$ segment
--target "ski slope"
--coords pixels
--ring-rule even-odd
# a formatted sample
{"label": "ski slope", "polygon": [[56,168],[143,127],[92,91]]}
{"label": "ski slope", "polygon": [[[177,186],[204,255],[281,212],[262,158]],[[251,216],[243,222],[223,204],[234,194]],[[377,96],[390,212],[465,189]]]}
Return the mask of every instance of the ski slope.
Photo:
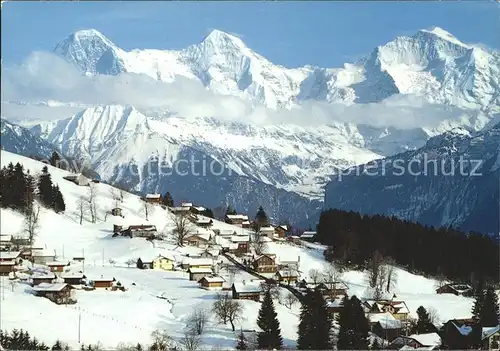
{"label": "ski slope", "polygon": [[[197,307],[209,310],[216,296],[216,292],[199,289],[197,282],[189,281],[187,273],[180,271],[166,271],[140,270],[134,267],[127,268],[126,261],[140,257],[144,260],[151,259],[159,254],[168,255],[181,262],[184,254],[200,252],[198,248],[191,247],[179,248],[166,241],[152,243],[140,238],[112,238],[113,224],[153,224],[167,235],[173,230],[173,214],[157,206],[147,222],[142,212],[143,204],[139,197],[128,193],[120,205],[126,218],[107,216],[105,221],[105,212],[116,206],[109,185],[97,184],[100,221],[94,225],[87,220],[79,225],[78,198],[86,196],[88,188],[78,186],[61,178],[68,173],[48,165],[53,182],[58,184],[65,200],[66,210],[63,215],[42,209],[40,229],[34,245],[55,251],[60,261],[70,260],[74,256],[86,256],[85,266],[73,264],[69,267],[71,271],[83,270],[87,277],[113,276],[129,290],[124,292],[100,290],[88,291],[76,290],[77,305],[57,305],[48,300],[30,294],[30,287],[20,282],[12,286],[2,276],[0,322],[2,330],[25,329],[42,341],[51,344],[58,338],[68,343],[71,347],[78,348],[78,329],[82,343],[101,343],[105,349],[113,349],[120,343],[151,343],[150,333],[161,328],[177,341],[182,339],[188,315]],[[398,281],[395,291],[397,298],[405,300],[413,316],[420,305],[437,308],[441,320],[469,317],[473,299],[447,295],[435,295],[433,280],[398,270]],[[217,324],[212,315],[201,341],[203,349],[223,348],[228,349],[235,348],[238,330],[257,330],[256,321],[260,303],[242,300],[244,307],[243,318],[236,323],[236,332],[232,332],[230,325]],[[310,269],[323,269],[326,263],[323,258],[321,245],[302,247],[286,243],[268,243],[267,251],[276,254],[279,261],[300,259],[300,269],[306,276]],[[290,309],[275,301],[285,345],[290,348],[295,347],[296,332],[299,321],[299,307],[297,303]],[[7,209],[1,209],[1,234],[22,234],[23,220],[21,214]],[[1,165],[19,162],[33,175],[42,170],[43,163],[1,150]],[[343,275],[351,293],[361,297],[366,289],[363,272],[347,271]],[[249,274],[240,271],[233,278],[223,268],[219,273],[229,282],[254,279]],[[242,235],[245,230],[214,220],[214,228],[235,230]],[[166,299],[159,299],[157,295],[163,295]]]}

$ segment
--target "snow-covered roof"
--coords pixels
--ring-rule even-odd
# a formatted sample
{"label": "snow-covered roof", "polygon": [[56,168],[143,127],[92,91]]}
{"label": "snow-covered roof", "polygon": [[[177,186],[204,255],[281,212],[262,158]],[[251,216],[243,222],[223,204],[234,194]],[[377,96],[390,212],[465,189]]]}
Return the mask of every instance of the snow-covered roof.
{"label": "snow-covered roof", "polygon": [[282,277],[297,277],[298,275],[298,273],[296,271],[292,270],[280,270],[276,273],[278,274]]}
{"label": "snow-covered roof", "polygon": [[2,234],[0,234],[0,241],[5,242],[10,242],[12,239],[12,235]]}
{"label": "snow-covered roof", "polygon": [[207,241],[211,240],[210,239],[210,234],[208,233],[194,233],[189,235],[184,239],[187,241],[191,240],[200,239]]}
{"label": "snow-covered roof", "polygon": [[79,272],[68,272],[61,274],[61,276],[60,277],[64,279],[72,278],[79,279],[83,279],[84,275],[83,273]]}
{"label": "snow-covered roof", "polygon": [[279,225],[278,228],[281,228],[285,230],[286,232],[288,230],[288,226],[286,225]]}
{"label": "snow-covered roof", "polygon": [[209,218],[198,218],[196,221],[197,224],[208,224],[212,222],[213,222],[213,220]]}
{"label": "snow-covered roof", "polygon": [[260,228],[260,232],[274,232],[275,230],[275,228],[271,226],[266,226],[268,227],[262,227]]}
{"label": "snow-covered roof", "polygon": [[175,212],[179,212],[183,211],[187,212],[191,209],[188,207],[181,207],[177,206],[179,207],[171,207],[169,208],[170,210]]}
{"label": "snow-covered roof", "polygon": [[261,285],[261,281],[257,282],[237,282],[233,283],[234,290],[238,293],[262,293],[263,289]]}
{"label": "snow-covered roof", "polygon": [[221,283],[225,282],[225,279],[219,276],[206,276],[200,279],[200,281],[205,280],[210,283]]}
{"label": "snow-covered roof", "polygon": [[442,344],[441,337],[436,333],[426,333],[422,334],[414,334],[409,337],[417,341],[424,346],[435,346],[433,345],[439,346]]}
{"label": "snow-covered roof", "polygon": [[247,235],[237,235],[235,236],[231,236],[231,242],[236,243],[244,242],[248,242],[250,241],[250,237]]}
{"label": "snow-covered roof", "polygon": [[56,277],[54,273],[52,272],[46,272],[44,273],[40,272],[36,272],[30,276],[32,277],[30,278],[35,279],[55,279]]}
{"label": "snow-covered roof", "polygon": [[300,234],[300,238],[313,238],[316,234],[316,232],[307,231],[305,232],[301,235]]}
{"label": "snow-covered roof", "polygon": [[202,212],[206,210],[204,207],[199,206],[195,207],[193,206],[194,209],[200,212]]}
{"label": "snow-covered roof", "polygon": [[32,250],[32,256],[35,257],[55,257],[55,251],[53,250],[39,249],[36,249]]}
{"label": "snow-covered roof", "polygon": [[181,202],[181,207],[187,207],[191,208],[193,205],[192,203],[188,202],[183,202],[182,204]]}
{"label": "snow-covered roof", "polygon": [[248,216],[246,215],[241,214],[238,214],[234,215],[226,215],[227,218],[233,220],[241,220],[246,221],[248,220]]}
{"label": "snow-covered roof", "polygon": [[12,266],[16,265],[16,262],[13,260],[10,260],[6,261],[0,261],[0,265],[3,266]]}
{"label": "snow-covered roof", "polygon": [[164,259],[172,261],[175,261],[174,257],[173,257],[169,255],[160,255],[156,257],[152,260],[154,262],[155,260]]}
{"label": "snow-covered roof", "polygon": [[482,337],[483,339],[488,338],[492,335],[499,331],[500,331],[500,325],[498,325],[494,327],[483,327],[482,330]]}
{"label": "snow-covered roof", "polygon": [[20,251],[0,251],[0,258],[4,260],[11,260],[15,259],[19,257],[21,253]]}
{"label": "snow-covered roof", "polygon": [[146,194],[146,198],[149,199],[159,199],[161,196],[161,194]]}
{"label": "snow-covered roof", "polygon": [[381,327],[385,329],[393,329],[402,328],[402,322],[394,318],[392,314],[391,314],[387,312],[383,313],[369,314],[369,321],[373,323],[380,323]]}
{"label": "snow-covered roof", "polygon": [[203,267],[192,267],[188,269],[188,272],[196,274],[212,273],[212,269],[211,268]]}
{"label": "snow-covered roof", "polygon": [[107,282],[112,281],[115,279],[112,277],[106,277],[103,276],[99,277],[92,277],[87,279],[96,282]]}
{"label": "snow-covered roof", "polygon": [[35,291],[40,291],[38,292],[44,291],[53,292],[57,292],[63,290],[69,284],[63,283],[42,283],[32,288]]}
{"label": "snow-covered roof", "polygon": [[246,220],[248,221],[244,221],[243,220],[242,225],[250,225],[251,224],[250,221]]}
{"label": "snow-covered roof", "polygon": [[187,258],[184,262],[185,264],[194,265],[194,266],[199,265],[212,266],[213,264],[213,260],[209,258]]}
{"label": "snow-covered roof", "polygon": [[66,262],[60,262],[54,261],[52,262],[47,262],[46,265],[50,267],[55,267],[66,266],[69,264]]}

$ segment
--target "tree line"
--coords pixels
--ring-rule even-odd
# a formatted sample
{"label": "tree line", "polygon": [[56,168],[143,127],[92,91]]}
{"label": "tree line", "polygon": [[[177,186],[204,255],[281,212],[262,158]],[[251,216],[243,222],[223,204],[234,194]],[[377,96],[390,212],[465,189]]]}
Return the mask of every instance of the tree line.
{"label": "tree line", "polygon": [[468,282],[474,285],[481,279],[497,284],[499,280],[499,236],[476,233],[465,233],[452,228],[436,228],[398,219],[394,217],[361,215],[355,212],[350,212],[334,209],[322,212],[317,229],[316,241],[334,248],[334,250],[325,250],[325,256],[327,260],[334,260],[344,265],[355,266],[366,268],[373,257],[373,253],[377,252],[383,257],[390,258],[397,264],[411,271],[433,276],[447,278],[455,281]]}

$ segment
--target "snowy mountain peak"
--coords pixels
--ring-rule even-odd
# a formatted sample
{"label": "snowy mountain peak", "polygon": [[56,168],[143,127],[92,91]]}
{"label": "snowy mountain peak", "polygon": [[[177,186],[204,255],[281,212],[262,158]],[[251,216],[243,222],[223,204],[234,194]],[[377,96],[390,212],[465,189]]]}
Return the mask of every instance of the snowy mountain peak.
{"label": "snowy mountain peak", "polygon": [[246,47],[245,43],[239,38],[233,35],[220,30],[214,29],[204,39],[201,43],[210,43],[217,46],[226,46],[230,44],[240,47]]}
{"label": "snowy mountain peak", "polygon": [[435,26],[430,28],[420,30],[419,32],[431,34],[439,38],[450,42],[457,45],[465,47],[469,47],[468,46],[457,39],[457,38],[447,31],[439,27]]}

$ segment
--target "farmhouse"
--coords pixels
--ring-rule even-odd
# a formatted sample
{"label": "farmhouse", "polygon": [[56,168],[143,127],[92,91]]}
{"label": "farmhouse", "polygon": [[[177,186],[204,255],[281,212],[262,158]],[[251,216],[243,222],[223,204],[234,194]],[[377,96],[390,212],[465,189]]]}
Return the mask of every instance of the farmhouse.
{"label": "farmhouse", "polygon": [[182,202],[181,205],[181,207],[191,209],[193,207],[193,203],[189,202]]}
{"label": "farmhouse", "polygon": [[49,268],[51,272],[62,272],[64,271],[64,267],[68,266],[68,263],[59,262],[55,262],[47,262],[46,264]]}
{"label": "farmhouse", "polygon": [[276,255],[274,254],[264,254],[259,256],[255,259],[253,263],[255,271],[259,272],[260,273],[276,273],[277,269],[275,262]]}
{"label": "farmhouse", "polygon": [[405,301],[397,301],[381,300],[379,301],[367,300],[363,302],[363,306],[367,313],[382,313],[389,312],[395,319],[400,320],[405,320],[408,318],[409,310],[406,305]]}
{"label": "farmhouse", "polygon": [[241,227],[247,229],[249,229],[251,226],[251,222],[249,221],[244,221],[241,223]]}
{"label": "farmhouse", "polygon": [[304,231],[302,235],[300,237],[301,240],[308,241],[312,241],[314,238],[316,234],[316,232],[314,231]]}
{"label": "farmhouse", "polygon": [[205,249],[200,255],[201,258],[209,258],[214,260],[218,258],[219,254],[219,250],[217,249],[209,250],[211,249]]}
{"label": "farmhouse", "polygon": [[12,260],[13,261],[0,261],[0,276],[4,276],[9,275],[9,273],[14,271],[14,268],[16,264],[16,262]]}
{"label": "farmhouse", "polygon": [[40,284],[32,288],[35,293],[35,295],[47,298],[53,302],[57,304],[66,304],[75,302],[73,298],[71,293],[73,288],[69,285],[65,283],[56,283],[52,284],[46,283],[40,283]]}
{"label": "farmhouse", "polygon": [[223,284],[225,281],[225,279],[219,276],[206,276],[202,278],[198,281],[198,282],[202,288],[209,289],[222,289]]}
{"label": "farmhouse", "polygon": [[371,331],[378,336],[390,342],[400,336],[402,332],[403,325],[401,321],[394,318],[390,313],[387,312],[385,313],[369,314],[368,316],[370,324]]}
{"label": "farmhouse", "polygon": [[473,292],[473,288],[470,285],[466,284],[446,284],[436,290],[437,295],[438,294],[453,294],[459,296],[472,296]]}
{"label": "farmhouse", "polygon": [[213,225],[213,220],[209,218],[197,218],[195,222],[196,225],[203,228],[207,228]]}
{"label": "farmhouse", "polygon": [[145,201],[152,204],[159,204],[161,201],[161,194],[146,194],[144,201]]}
{"label": "farmhouse", "polygon": [[192,281],[199,281],[200,279],[213,273],[212,268],[203,267],[201,268],[189,268],[188,270],[189,276],[189,280]]}
{"label": "farmhouse", "polygon": [[209,243],[211,238],[210,234],[206,233],[202,234],[198,233],[197,234],[193,234],[188,236],[185,240],[185,241],[189,246],[202,247],[207,247]]}
{"label": "farmhouse", "polygon": [[190,209],[191,212],[195,214],[201,214],[206,211],[206,208],[199,206],[192,206]]}
{"label": "farmhouse", "polygon": [[149,238],[153,238],[156,236],[157,232],[156,226],[152,225],[131,225],[126,229],[121,231],[122,236],[136,237]]}
{"label": "farmhouse", "polygon": [[261,236],[264,236],[270,238],[268,239],[273,239],[275,234],[275,228],[271,226],[266,226],[268,227],[261,227],[259,231]]}
{"label": "farmhouse", "polygon": [[91,281],[91,285],[95,288],[111,288],[113,284],[116,280],[115,278],[101,276],[100,278],[93,278],[89,281]]}
{"label": "farmhouse", "polygon": [[55,278],[56,280],[56,276],[53,272],[41,273],[35,272],[31,277],[33,287],[34,286],[36,286],[42,283],[52,283]]}
{"label": "farmhouse", "polygon": [[261,284],[265,281],[259,280],[261,281],[257,281],[245,282],[247,281],[237,282],[232,284],[232,299],[241,299],[259,301],[261,296],[264,292]]}
{"label": "farmhouse", "polygon": [[174,263],[173,259],[165,257],[160,255],[154,259],[153,258],[152,265],[153,269],[159,270],[172,271],[174,267]]}
{"label": "farmhouse", "polygon": [[285,225],[280,225],[276,227],[275,228],[275,235],[279,238],[283,238],[285,237],[287,232],[288,232],[288,227]]}
{"label": "farmhouse", "polygon": [[400,349],[406,346],[405,350],[406,349],[413,348],[421,348],[423,347],[432,348],[441,346],[442,342],[440,336],[436,333],[428,333],[424,334],[414,334],[410,336],[400,336],[394,339],[389,346],[391,349],[395,348]]}
{"label": "farmhouse", "polygon": [[176,215],[186,215],[190,213],[190,208],[186,207],[169,207],[170,212]]}
{"label": "farmhouse", "polygon": [[39,249],[37,250],[32,250],[31,252],[31,256],[34,263],[39,264],[46,264],[47,262],[51,262],[55,261],[55,251],[51,251],[43,249]]}
{"label": "farmhouse", "polygon": [[19,251],[0,251],[0,262],[13,261],[17,264],[20,262],[21,258],[21,252]]}
{"label": "farmhouse", "polygon": [[89,179],[80,173],[78,174],[73,174],[66,176],[63,177],[63,179],[70,181],[77,185],[82,186],[89,186],[90,184]]}
{"label": "farmhouse", "polygon": [[234,225],[238,225],[241,226],[243,222],[249,221],[248,220],[248,215],[236,214],[234,215],[226,215],[225,220],[226,223]]}
{"label": "farmhouse", "polygon": [[232,248],[231,247],[229,251],[234,253],[236,254],[240,254],[247,253],[249,249],[249,243],[250,239],[248,235],[239,236],[237,235],[235,236],[231,236],[230,240],[232,244],[234,244]]}
{"label": "farmhouse", "polygon": [[296,270],[290,269],[285,269],[281,270],[278,270],[275,276],[276,280],[277,280],[286,284],[290,284],[296,282],[298,279],[298,274]]}
{"label": "farmhouse", "polygon": [[84,274],[79,272],[67,272],[60,275],[60,278],[64,280],[64,283],[71,285],[78,285],[82,284],[82,280],[86,278]]}
{"label": "farmhouse", "polygon": [[213,260],[209,258],[193,258],[189,257],[191,258],[187,258],[182,262],[182,266],[184,269],[195,268],[212,268],[213,264]]}

